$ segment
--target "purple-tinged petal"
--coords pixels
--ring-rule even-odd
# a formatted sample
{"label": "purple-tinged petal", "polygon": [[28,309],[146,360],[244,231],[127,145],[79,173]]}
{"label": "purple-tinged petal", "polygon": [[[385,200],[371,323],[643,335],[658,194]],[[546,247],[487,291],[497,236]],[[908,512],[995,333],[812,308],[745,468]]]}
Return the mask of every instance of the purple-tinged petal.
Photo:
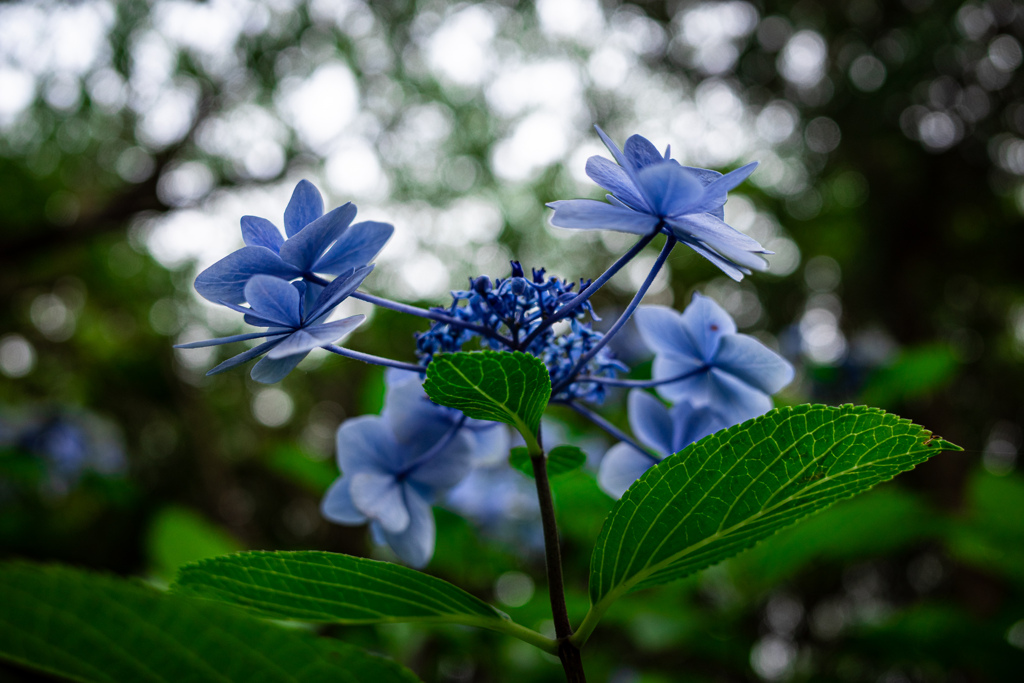
{"label": "purple-tinged petal", "polygon": [[471,468],[472,452],[473,443],[468,433],[463,428],[445,445],[435,454],[410,469],[409,480],[421,484],[430,489],[445,489],[453,487],[466,476]]}
{"label": "purple-tinged petal", "polygon": [[324,517],[333,522],[346,525],[357,525],[365,523],[368,518],[356,508],[352,500],[350,489],[351,477],[343,476],[335,481],[327,491],[321,503],[321,512]]}
{"label": "purple-tinged petal", "polygon": [[[670,217],[666,220],[671,226],[705,243],[728,258],[735,252],[740,252],[750,257],[746,252],[763,253],[770,253],[756,240],[730,226],[722,220],[708,213],[695,213],[674,217]],[[749,265],[741,260],[740,265]]]}
{"label": "purple-tinged petal", "polygon": [[630,426],[634,434],[639,441],[663,456],[673,453],[673,423],[668,409],[652,395],[640,389],[635,389],[630,392],[628,399],[628,413]]}
{"label": "purple-tinged petal", "polygon": [[659,385],[655,389],[661,397],[671,403],[675,403],[687,399],[696,392],[701,390],[707,371],[700,371],[703,366],[701,359],[697,356],[670,354],[657,354],[652,363],[652,377],[656,380],[662,380],[686,375],[686,378]]}
{"label": "purple-tinged petal", "polygon": [[649,349],[657,354],[671,354],[691,357],[695,368],[704,360],[699,349],[684,328],[681,314],[665,306],[646,305],[638,307],[634,314],[634,320],[641,337]]}
{"label": "purple-tinged petal", "polygon": [[617,199],[636,211],[650,212],[650,208],[640,194],[627,173],[623,168],[600,156],[591,156],[586,163],[586,174],[600,186],[614,194]]}
{"label": "purple-tinged petal", "polygon": [[378,415],[366,415],[346,420],[339,428],[336,437],[337,462],[342,473],[349,475],[363,471],[369,471],[394,474],[400,471],[404,463],[404,457],[386,422]]}
{"label": "purple-tinged petal", "polygon": [[276,253],[280,252],[280,247],[284,243],[284,239],[276,226],[267,219],[254,216],[246,215],[241,218],[241,230],[244,242],[249,246],[261,246],[267,248]]}
{"label": "purple-tinged petal", "polygon": [[639,171],[650,165],[658,163],[664,163],[668,157],[663,157],[649,140],[639,135],[632,135],[627,140],[624,146],[623,151],[624,155],[634,168]]}
{"label": "purple-tinged petal", "polygon": [[289,238],[295,235],[309,224],[322,216],[324,212],[323,200],[319,192],[313,184],[307,180],[301,180],[296,186],[284,213],[284,220],[286,233]]}
{"label": "purple-tinged petal", "polygon": [[403,562],[415,568],[421,568],[429,562],[433,554],[436,540],[436,530],[432,507],[429,501],[411,486],[407,484],[402,487],[409,516],[409,524],[403,532],[396,534],[384,531],[384,537],[387,543]]}
{"label": "purple-tinged petal", "polygon": [[315,349],[335,342],[348,335],[365,320],[365,316],[360,314],[341,320],[300,329],[293,332],[268,354],[267,358],[278,359],[300,353],[305,354]]}
{"label": "purple-tinged petal", "polygon": [[308,353],[301,353],[277,359],[266,357],[261,360],[253,366],[250,376],[256,381],[265,384],[272,384],[280,381],[292,371],[305,357]]}
{"label": "purple-tinged petal", "polygon": [[[275,333],[269,329],[265,331],[234,335],[225,337],[174,345],[174,348],[189,349],[206,347],[265,337]],[[288,330],[280,330],[282,334],[288,332]]]}
{"label": "purple-tinged petal", "polygon": [[689,212],[700,203],[704,195],[704,189],[698,180],[676,163],[663,161],[647,167],[638,173],[639,185],[650,202],[650,206],[659,217],[678,216]]}
{"label": "purple-tinged petal", "polygon": [[724,195],[736,187],[749,177],[757,167],[759,162],[754,161],[717,178],[706,186],[706,191],[708,196],[713,196]]}
{"label": "purple-tinged petal", "polygon": [[698,293],[694,293],[691,302],[681,314],[680,319],[683,330],[698,351],[699,355],[706,363],[711,364],[719,347],[722,336],[735,334],[737,330],[735,323],[726,311],[712,299]]}
{"label": "purple-tinged petal", "polygon": [[[772,408],[772,401],[770,396],[754,388],[728,373],[713,367],[711,370],[683,381],[660,386],[658,390],[661,395],[670,401],[677,402],[687,401],[698,408],[708,407],[720,413],[729,424],[735,424],[760,415]],[[655,358],[655,368],[661,359]]]}
{"label": "purple-tinged petal", "polygon": [[682,168],[697,178],[702,185],[706,187],[723,175],[720,172],[709,169],[694,167],[683,166]]}
{"label": "purple-tinged petal", "polygon": [[349,274],[342,274],[329,284],[319,295],[311,311],[306,312],[305,321],[315,321],[327,315],[343,300],[355,291],[375,267],[371,265],[360,268]]}
{"label": "purple-tinged petal", "polygon": [[478,466],[486,466],[501,463],[509,452],[510,444],[510,437],[508,428],[504,425],[497,423],[473,420],[467,420],[465,427],[473,443],[471,450],[472,462]]}
{"label": "purple-tinged petal", "polygon": [[595,125],[594,127],[603,142],[612,154],[615,160],[619,165],[625,171],[639,195],[643,198],[645,206],[654,206],[639,181],[638,172],[624,154],[604,132],[599,126]]}
{"label": "purple-tinged petal", "polygon": [[350,226],[338,239],[337,241],[312,267],[313,272],[335,275],[366,265],[375,258],[393,234],[395,228],[391,224],[373,221],[364,221]]}
{"label": "purple-tinged petal", "polygon": [[399,533],[407,529],[410,522],[410,515],[405,503],[402,484],[393,475],[364,471],[351,475],[350,492],[353,503],[358,510],[379,523],[386,532]]}
{"label": "purple-tinged petal", "polygon": [[657,462],[653,457],[638,450],[629,444],[619,443],[609,449],[601,460],[597,477],[600,488],[613,498],[620,498],[627,489],[645,472]]}
{"label": "purple-tinged petal", "polygon": [[265,275],[254,275],[244,287],[245,299],[249,301],[252,313],[266,320],[273,321],[282,326],[296,328],[301,325],[300,294],[288,281]]}
{"label": "purple-tinged petal", "polygon": [[281,337],[278,336],[224,361],[206,373],[207,376],[218,374],[262,355],[271,349],[281,341]]}
{"label": "purple-tinged petal", "polygon": [[392,429],[396,439],[399,443],[416,442],[424,433],[436,437],[442,435],[453,425],[460,415],[459,411],[434,404],[427,396],[422,387],[423,377],[414,372],[390,368],[385,372],[386,390],[384,404],[381,416]]}
{"label": "purple-tinged petal", "polygon": [[244,288],[251,277],[260,274],[286,279],[290,279],[300,276],[301,272],[293,266],[281,260],[277,253],[265,247],[257,246],[247,246],[230,254],[203,271],[195,280],[195,288],[199,294],[208,300],[215,303],[223,301],[235,304],[246,302]]}
{"label": "purple-tinged petal", "polygon": [[335,240],[339,238],[354,218],[357,211],[355,206],[350,202],[336,208],[305,226],[301,231],[289,237],[280,250],[281,259],[305,272],[311,272],[317,260]]}
{"label": "purple-tinged petal", "polygon": [[674,426],[672,455],[692,444],[715,432],[733,426],[724,417],[712,408],[707,406],[698,408],[685,401],[678,404],[670,410]]}
{"label": "purple-tinged petal", "polygon": [[593,200],[580,199],[550,202],[547,206],[555,210],[549,221],[557,227],[581,229],[607,229],[641,235],[649,233],[657,227],[659,220],[656,216],[619,207]]}
{"label": "purple-tinged petal", "polygon": [[755,338],[740,333],[723,338],[714,361],[716,367],[731,374],[750,385],[768,394],[774,394],[791,382],[794,376],[793,366],[784,358],[765,346]]}
{"label": "purple-tinged petal", "polygon": [[681,239],[682,242],[716,266],[725,274],[737,282],[742,281],[745,275],[751,275],[750,269],[739,266],[729,261],[711,249],[703,243],[690,238]]}

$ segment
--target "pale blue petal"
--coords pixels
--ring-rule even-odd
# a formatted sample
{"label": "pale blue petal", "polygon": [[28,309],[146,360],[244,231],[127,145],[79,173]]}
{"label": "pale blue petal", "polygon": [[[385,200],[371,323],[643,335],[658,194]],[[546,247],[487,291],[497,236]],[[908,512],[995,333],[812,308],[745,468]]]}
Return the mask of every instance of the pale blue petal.
{"label": "pale blue petal", "polygon": [[660,163],[664,163],[666,159],[649,140],[639,135],[632,135],[626,142],[623,149],[624,155],[637,171],[653,164]]}
{"label": "pale blue petal", "polygon": [[753,337],[741,334],[724,337],[713,362],[715,366],[735,376],[750,385],[768,394],[774,394],[791,382],[794,376],[793,366],[784,358],[764,345]]}
{"label": "pale blue petal", "polygon": [[378,522],[385,532],[400,533],[408,528],[410,521],[410,513],[406,507],[403,486],[393,475],[366,471],[356,473],[351,476],[350,492],[354,506],[368,517]]}
{"label": "pale blue petal", "polygon": [[302,353],[278,359],[268,358],[264,358],[254,365],[250,374],[255,381],[266,384],[272,384],[280,381],[292,371],[305,357],[308,353]]}
{"label": "pale blue petal", "polygon": [[[703,365],[702,360],[696,356],[689,356],[670,353],[657,355],[652,364],[652,377],[657,380],[667,379],[698,371]],[[708,372],[699,372],[686,378],[669,383],[658,385],[655,390],[663,398],[671,403],[676,403],[689,397],[702,386]]]}
{"label": "pale blue petal", "polygon": [[402,533],[396,534],[384,531],[384,537],[387,543],[403,562],[415,568],[421,568],[429,562],[433,554],[436,540],[436,530],[431,503],[410,485],[404,485],[405,503],[410,516],[408,527]]}
{"label": "pale blue petal", "polygon": [[651,197],[646,193],[639,181],[638,172],[633,165],[598,125],[594,125],[596,130],[603,142],[609,150],[620,167],[625,171],[639,195],[643,198],[645,206],[652,207]]}
{"label": "pale blue petal", "polygon": [[720,172],[709,169],[694,167],[683,166],[682,168],[694,176],[702,185],[706,187],[723,175]]}
{"label": "pale blue petal", "polygon": [[245,298],[249,301],[252,313],[266,320],[273,321],[282,326],[296,328],[301,325],[300,294],[288,281],[266,275],[254,275],[244,287]]}
{"label": "pale blue petal", "polygon": [[639,451],[632,446],[624,443],[619,443],[609,449],[602,459],[599,468],[597,477],[600,488],[614,498],[618,498],[645,472],[657,462],[653,457]]}
{"label": "pale blue petal", "polygon": [[646,167],[638,173],[638,182],[655,213],[661,217],[678,216],[690,212],[700,203],[704,196],[704,188],[696,178],[673,161],[663,162]]}
{"label": "pale blue petal", "polygon": [[351,477],[343,476],[335,481],[327,491],[321,503],[321,512],[324,517],[333,522],[346,525],[359,525],[365,523],[368,518],[356,508],[352,500],[350,489]]}
{"label": "pale blue petal", "polygon": [[411,468],[408,476],[409,480],[422,485],[430,489],[445,489],[453,487],[466,476],[471,468],[473,441],[467,431],[463,428],[435,455],[425,459],[422,463]]}
{"label": "pale blue petal", "polygon": [[771,253],[751,237],[736,230],[720,219],[708,213],[693,214],[669,218],[665,221],[672,226],[674,233],[695,238],[738,265],[759,270],[767,269],[767,265],[763,258],[756,255]]}
{"label": "pale blue petal", "polygon": [[268,353],[268,358],[277,359],[300,353],[305,354],[312,350],[337,341],[348,335],[366,319],[364,315],[360,314],[345,319],[297,330],[292,333],[277,346]]}
{"label": "pale blue petal", "polygon": [[242,334],[225,337],[174,345],[174,348],[188,349],[205,347],[230,343],[264,337],[273,334],[272,330],[266,330],[266,331]]}
{"label": "pale blue petal", "polygon": [[281,337],[276,337],[231,358],[221,363],[206,373],[207,376],[218,374],[264,354],[280,342]]}
{"label": "pale blue petal", "polygon": [[425,433],[434,436],[444,434],[458,418],[459,412],[438,405],[429,400],[422,387],[423,377],[414,372],[390,368],[385,372],[386,388],[385,400],[381,416],[393,430],[396,440],[403,443],[417,441],[420,435]]}
{"label": "pale blue petal", "polygon": [[628,412],[630,427],[638,440],[663,456],[673,453],[673,423],[668,409],[652,395],[640,389],[635,389],[630,392],[628,399]]}
{"label": "pale blue petal", "polygon": [[577,229],[607,229],[634,234],[648,234],[660,223],[657,217],[646,213],[634,211],[594,200],[579,199],[550,202],[547,206],[555,211],[550,220],[551,224],[559,227]]}
{"label": "pale blue petal", "polygon": [[400,471],[404,463],[404,455],[385,421],[376,415],[366,415],[345,420],[339,428],[336,437],[336,452],[339,469],[347,475],[363,471],[371,471],[394,474]]}
{"label": "pale blue petal", "polygon": [[327,315],[343,300],[355,291],[375,267],[371,265],[363,267],[348,274],[342,274],[333,281],[321,292],[314,305],[312,310],[305,315],[306,321],[315,321]]}
{"label": "pale blue petal", "polygon": [[338,239],[336,243],[313,265],[313,272],[335,275],[366,265],[375,258],[393,234],[394,228],[391,224],[373,221],[364,221],[350,226]]}
{"label": "pale blue petal", "polygon": [[678,354],[694,358],[694,366],[699,366],[703,358],[698,347],[684,329],[682,315],[674,310],[665,306],[645,305],[637,308],[634,314],[634,320],[641,338],[649,349],[657,354]]}
{"label": "pale blue petal", "polygon": [[480,420],[467,420],[464,428],[473,441],[473,445],[471,450],[473,463],[478,466],[486,466],[499,463],[508,455],[510,448],[510,437],[508,428],[504,425]]}
{"label": "pale blue petal", "polygon": [[706,186],[708,196],[715,196],[724,195],[740,184],[750,176],[757,167],[759,162],[755,161],[717,178]]}
{"label": "pale blue petal", "polygon": [[317,260],[328,248],[349,226],[356,214],[356,206],[349,202],[316,219],[286,241],[280,249],[281,258],[304,272],[311,272]]}
{"label": "pale blue petal", "polygon": [[284,239],[276,226],[271,222],[264,218],[246,215],[241,218],[241,230],[244,242],[249,246],[261,246],[267,248],[276,253],[280,251],[280,247],[284,243]]}
{"label": "pale blue petal", "polygon": [[683,312],[680,319],[684,331],[705,362],[710,364],[713,360],[723,336],[736,334],[737,330],[735,323],[729,314],[716,302],[711,298],[695,292],[690,303]]}
{"label": "pale blue petal", "polygon": [[710,407],[696,407],[685,401],[678,404],[671,409],[671,413],[674,427],[672,455],[692,444],[715,432],[733,426],[722,415]]}
{"label": "pale blue petal", "polygon": [[295,235],[310,223],[323,215],[324,211],[323,201],[319,192],[313,184],[306,180],[301,180],[296,186],[284,213],[284,220],[286,233],[289,238]]}
{"label": "pale blue petal", "polygon": [[[659,393],[673,402],[687,401],[699,408],[708,407],[720,413],[729,424],[735,424],[760,415],[772,408],[772,402],[770,396],[726,372],[713,367],[709,372],[703,373],[683,381],[659,387]],[[656,366],[659,359],[655,359]]]}
{"label": "pale blue petal", "polygon": [[742,281],[744,275],[751,275],[750,269],[739,266],[727,260],[701,242],[688,237],[680,236],[676,231],[676,235],[684,243],[696,252],[708,260],[728,276],[737,282]]}
{"label": "pale blue petal", "polygon": [[631,208],[638,211],[651,212],[650,208],[634,186],[629,176],[623,168],[600,156],[591,156],[586,163],[586,174],[599,185],[612,193],[620,202],[624,202]]}
{"label": "pale blue petal", "polygon": [[230,254],[203,271],[195,280],[195,289],[201,296],[215,303],[222,301],[237,304],[245,302],[244,287],[251,277],[257,274],[263,274],[285,279],[291,279],[302,275],[295,267],[282,261],[278,254],[268,248],[259,246],[247,246]]}

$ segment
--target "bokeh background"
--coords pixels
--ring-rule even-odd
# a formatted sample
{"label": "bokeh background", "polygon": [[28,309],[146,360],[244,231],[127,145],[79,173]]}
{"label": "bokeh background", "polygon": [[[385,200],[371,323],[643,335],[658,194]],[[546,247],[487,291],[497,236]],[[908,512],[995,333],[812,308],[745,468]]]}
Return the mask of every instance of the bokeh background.
{"label": "bokeh background", "polygon": [[[687,249],[677,249],[646,301],[683,307],[694,290],[711,295],[735,317],[741,329],[780,349],[799,369],[780,402],[869,403],[913,419],[964,446],[685,582],[635,595],[614,607],[584,653],[593,681],[797,681],[960,682],[1018,680],[1024,668],[1024,478],[1020,464],[1024,359],[1024,9],[1009,0],[637,2],[554,0],[492,2],[235,0],[83,1],[0,4],[0,421],[0,551],[1,556],[61,562],[167,583],[182,562],[241,548],[324,549],[381,557],[363,530],[328,525],[318,514],[319,497],[335,476],[333,433],[344,418],[380,410],[384,384],[381,370],[316,352],[279,386],[258,386],[242,371],[204,378],[224,350],[174,351],[172,344],[238,332],[237,316],[199,300],[190,287],[196,272],[241,245],[238,218],[249,213],[279,222],[292,187],[302,177],[316,182],[332,206],[354,200],[362,218],[390,221],[397,229],[367,286],[376,293],[424,305],[442,305],[474,275],[506,276],[510,257],[570,279],[596,276],[632,242],[619,234],[560,231],[549,226],[544,201],[601,194],[582,172],[587,156],[605,153],[591,126],[597,122],[618,141],[639,132],[689,164],[726,170],[756,158],[762,165],[727,203],[726,220],[775,251],[770,271],[735,284]],[[519,642],[461,628],[328,628],[328,634],[395,656],[429,681],[558,681],[561,668]],[[540,554],[438,508],[439,548],[428,571],[456,582],[531,626],[550,628]],[[555,483],[565,540],[570,612],[577,622],[585,611],[589,549],[612,502],[583,472]],[[372,317],[350,340],[351,347],[410,361],[419,321],[351,302],[349,310]],[[627,300],[654,260],[653,246],[594,300],[607,322]],[[627,339],[618,348],[642,378],[647,356]],[[568,435],[582,439],[585,425],[553,411]],[[620,395],[601,411],[626,426]],[[4,667],[3,678],[32,681],[29,673]]]}

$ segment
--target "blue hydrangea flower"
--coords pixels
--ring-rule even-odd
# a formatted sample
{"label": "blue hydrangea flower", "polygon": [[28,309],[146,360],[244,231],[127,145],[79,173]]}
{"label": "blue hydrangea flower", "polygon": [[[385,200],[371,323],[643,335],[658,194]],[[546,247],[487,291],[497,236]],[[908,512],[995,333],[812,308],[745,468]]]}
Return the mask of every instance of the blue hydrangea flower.
{"label": "blue hydrangea flower", "polygon": [[596,155],[587,159],[586,172],[597,183],[611,193],[606,195],[609,203],[584,199],[556,201],[547,205],[555,211],[550,222],[557,227],[584,229],[607,229],[636,234],[647,234],[658,228],[668,232],[709,260],[737,281],[753,270],[766,270],[767,264],[760,254],[771,254],[754,239],[736,230],[724,222],[724,207],[728,192],[748,177],[758,165],[754,162],[724,175],[711,170],[683,166],[670,158],[670,149],[661,155],[650,141],[638,135],[630,136],[622,151],[598,128],[596,129],[617,163]]}
{"label": "blue hydrangea flower", "polygon": [[321,504],[322,515],[338,524],[359,525],[369,521],[376,542],[389,545],[404,562],[415,567],[426,566],[433,554],[436,532],[431,504],[438,494],[456,485],[470,470],[474,442],[468,430],[458,429],[432,421],[406,421],[408,433],[399,435],[392,428],[391,422],[382,416],[363,416],[345,421],[337,432],[337,460],[342,476],[331,486]]}
{"label": "blue hydrangea flower", "polygon": [[[245,246],[204,270],[195,280],[195,288],[200,295],[215,303],[225,302],[237,304],[245,302],[245,285],[252,276],[259,274],[290,280],[306,277],[311,279],[315,274],[338,275],[367,265],[379,252],[395,230],[390,224],[372,221],[351,224],[358,209],[350,202],[325,214],[320,192],[308,180],[302,180],[296,186],[283,216],[287,239],[283,237],[277,227],[267,219],[251,216],[242,216],[241,227]],[[308,290],[311,298],[320,292],[316,285]]]}
{"label": "blue hydrangea flower", "polygon": [[323,289],[312,304],[307,304],[305,282],[292,283],[267,275],[253,275],[244,286],[244,299],[251,303],[249,309],[227,302],[221,303],[244,314],[247,324],[268,328],[261,332],[250,333],[178,345],[175,348],[197,348],[259,338],[268,338],[265,342],[225,361],[209,371],[207,375],[216,374],[258,357],[267,355],[252,368],[251,378],[263,383],[275,383],[284,378],[311,350],[334,342],[348,335],[363,322],[366,316],[358,315],[327,323],[323,322],[339,303],[356,290],[372,269],[373,265],[345,272]]}
{"label": "blue hydrangea flower", "polygon": [[771,396],[792,381],[795,372],[789,362],[753,337],[738,333],[734,321],[717,303],[705,296],[694,294],[693,300],[682,314],[664,306],[640,306],[634,316],[641,338],[655,354],[652,371],[653,380],[679,379],[661,384],[657,387],[658,394],[672,403],[688,401],[696,408],[710,407],[721,414],[732,425],[762,414],[773,407]]}
{"label": "blue hydrangea flower", "polygon": [[630,393],[628,400],[628,412],[631,429],[641,444],[650,448],[652,452],[644,452],[627,443],[620,443],[610,448],[601,461],[598,474],[598,483],[603,490],[616,499],[648,469],[669,455],[677,453],[687,446],[713,433],[732,425],[724,417],[709,407],[696,408],[686,401],[669,408],[648,393],[635,388]]}

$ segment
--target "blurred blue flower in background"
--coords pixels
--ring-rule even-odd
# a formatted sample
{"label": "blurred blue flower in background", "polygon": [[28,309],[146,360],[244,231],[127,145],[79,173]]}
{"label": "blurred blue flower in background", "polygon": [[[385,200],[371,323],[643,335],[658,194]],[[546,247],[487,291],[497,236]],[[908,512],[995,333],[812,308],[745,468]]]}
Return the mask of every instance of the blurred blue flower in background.
{"label": "blurred blue flower in background", "polygon": [[[308,180],[302,180],[296,186],[284,214],[286,240],[275,225],[267,219],[244,215],[241,220],[242,235],[246,246],[222,259],[200,273],[195,282],[195,288],[200,295],[215,303],[225,302],[237,304],[247,301],[244,287],[252,276],[259,274],[290,280],[301,278],[316,280],[315,274],[338,275],[367,265],[380,251],[393,233],[393,225],[369,220],[351,225],[358,209],[350,202],[325,214],[320,192]],[[312,299],[320,293],[317,283],[307,291]]]}
{"label": "blurred blue flower in background", "polygon": [[645,391],[635,389],[630,392],[628,400],[628,412],[630,425],[636,438],[651,450],[647,452],[639,450],[631,444],[619,443],[608,450],[601,461],[598,473],[598,482],[602,489],[610,495],[617,498],[648,469],[669,455],[674,454],[708,435],[733,425],[711,407],[694,408],[689,402],[684,401],[670,408]]}
{"label": "blurred blue flower in background", "polygon": [[196,348],[266,337],[267,341],[225,361],[209,371],[207,375],[217,374],[265,354],[267,355],[252,368],[251,378],[263,383],[273,383],[281,380],[312,350],[332,343],[348,335],[365,320],[365,316],[358,315],[327,323],[322,322],[340,302],[353,293],[372,270],[374,266],[365,266],[340,276],[323,289],[311,305],[307,303],[305,282],[292,283],[267,275],[253,275],[244,286],[244,298],[251,303],[249,309],[227,302],[223,304],[245,315],[245,322],[255,326],[269,328],[263,331],[177,345],[175,348]]}
{"label": "blurred blue flower in background", "polygon": [[584,199],[555,201],[547,205],[555,211],[550,223],[558,227],[582,229],[607,229],[643,235],[658,229],[666,230],[713,263],[733,279],[740,280],[753,270],[767,270],[767,263],[759,254],[772,254],[752,238],[736,230],[724,222],[724,207],[728,192],[748,177],[758,165],[755,161],[725,175],[711,170],[683,166],[670,158],[670,149],[661,155],[650,141],[638,135],[630,137],[621,151],[599,127],[598,132],[618,164],[598,156],[589,157],[585,171],[595,182],[610,192],[606,197],[610,203]]}
{"label": "blurred blue flower in background", "polygon": [[672,403],[687,401],[696,408],[711,407],[730,424],[735,424],[765,413],[773,407],[771,396],[791,382],[794,376],[793,367],[788,361],[753,337],[737,333],[736,325],[728,313],[710,298],[695,293],[691,302],[682,314],[663,306],[640,306],[634,316],[641,338],[655,354],[652,370],[653,380],[666,381],[657,386],[658,394]]}

